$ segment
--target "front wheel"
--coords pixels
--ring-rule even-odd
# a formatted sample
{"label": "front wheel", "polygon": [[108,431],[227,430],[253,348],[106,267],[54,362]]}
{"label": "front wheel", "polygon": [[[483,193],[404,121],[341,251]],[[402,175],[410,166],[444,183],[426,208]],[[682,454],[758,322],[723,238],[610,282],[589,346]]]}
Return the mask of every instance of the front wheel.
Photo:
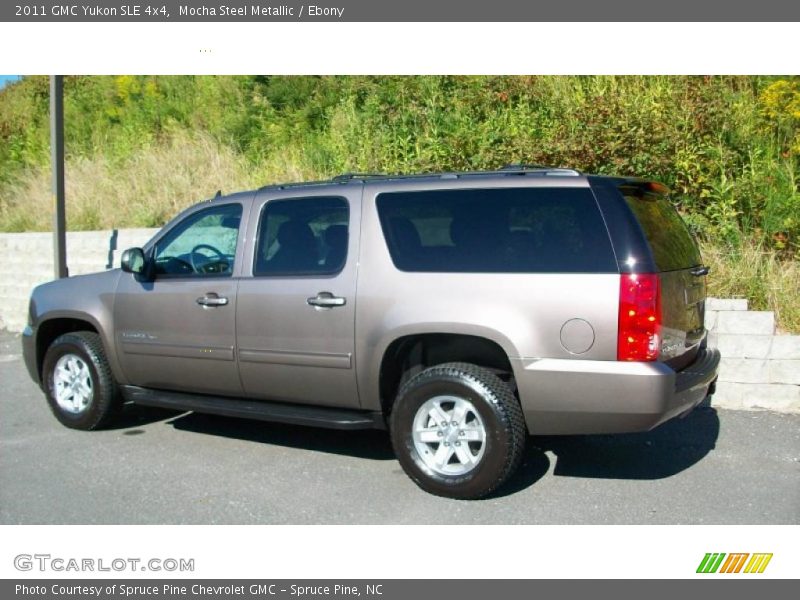
{"label": "front wheel", "polygon": [[448,363],[429,368],[409,380],[400,390],[390,418],[390,427],[394,449],[404,470],[415,483],[430,493],[453,498],[474,499],[488,495],[503,483],[517,468],[521,460],[526,438],[525,424],[519,403],[507,384],[486,369],[468,363]]}
{"label": "front wheel", "polygon": [[107,361],[100,338],[95,332],[75,332],[59,336],[49,347],[44,359],[42,372],[45,392],[50,408],[58,420],[67,427],[84,430],[94,430],[107,425],[116,415],[121,405],[118,388]]}

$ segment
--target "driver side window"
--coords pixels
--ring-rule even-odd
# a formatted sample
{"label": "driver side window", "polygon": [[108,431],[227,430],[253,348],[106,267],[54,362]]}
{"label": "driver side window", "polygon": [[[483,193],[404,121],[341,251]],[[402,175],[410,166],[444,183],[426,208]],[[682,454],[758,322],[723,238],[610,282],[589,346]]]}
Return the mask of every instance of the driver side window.
{"label": "driver side window", "polygon": [[163,278],[172,277],[211,277],[230,276],[233,271],[242,208],[240,204],[225,204],[197,212],[188,217],[174,227],[157,243],[153,255],[155,274]]}

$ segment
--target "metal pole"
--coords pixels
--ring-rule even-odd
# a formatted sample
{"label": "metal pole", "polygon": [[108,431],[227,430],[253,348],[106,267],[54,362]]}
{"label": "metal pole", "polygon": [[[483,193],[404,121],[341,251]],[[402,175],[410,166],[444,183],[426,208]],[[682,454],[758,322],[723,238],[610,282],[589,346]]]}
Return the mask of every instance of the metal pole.
{"label": "metal pole", "polygon": [[56,279],[63,278],[68,276],[66,257],[66,227],[65,204],[64,151],[63,83],[63,76],[55,75],[50,77],[50,123],[51,145],[52,186],[54,201],[54,222],[53,226],[54,242],[54,273]]}

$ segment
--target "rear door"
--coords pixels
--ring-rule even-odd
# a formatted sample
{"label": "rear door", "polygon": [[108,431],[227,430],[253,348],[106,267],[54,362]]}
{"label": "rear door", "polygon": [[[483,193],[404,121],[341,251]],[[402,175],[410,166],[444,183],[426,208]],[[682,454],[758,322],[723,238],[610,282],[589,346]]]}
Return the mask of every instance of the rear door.
{"label": "rear door", "polygon": [[250,232],[254,249],[240,283],[236,318],[239,368],[245,393],[252,398],[287,402],[349,407],[359,407],[355,370],[354,339],[359,232],[362,186],[342,186],[333,194],[323,192],[295,197],[265,192],[254,202]]}
{"label": "rear door", "polygon": [[704,323],[704,304],[706,293],[705,270],[695,241],[680,216],[658,184],[625,185],[620,188],[629,206],[636,217],[647,239],[659,274],[661,289],[663,330],[660,359],[679,370],[693,359],[705,334]]}

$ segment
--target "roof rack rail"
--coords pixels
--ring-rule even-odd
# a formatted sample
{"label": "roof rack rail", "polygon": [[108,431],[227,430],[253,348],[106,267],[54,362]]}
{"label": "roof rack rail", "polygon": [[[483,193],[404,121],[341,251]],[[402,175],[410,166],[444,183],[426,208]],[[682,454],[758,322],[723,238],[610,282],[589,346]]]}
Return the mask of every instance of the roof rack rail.
{"label": "roof rack rail", "polygon": [[337,182],[341,182],[348,181],[356,179],[379,178],[385,177],[389,177],[389,175],[381,173],[361,173],[350,172],[342,174],[333,177],[330,181]]}
{"label": "roof rack rail", "polygon": [[545,174],[568,175],[582,175],[579,170],[570,168],[520,163],[515,163],[511,164],[507,164],[500,168],[497,172],[509,172],[523,174],[529,172],[540,172]]}
{"label": "roof rack rail", "polygon": [[506,175],[567,176],[581,176],[581,172],[575,169],[560,167],[551,167],[527,164],[509,164],[495,170],[440,172],[435,172],[412,174],[358,173],[354,172],[337,175],[328,180],[287,183],[266,185],[259,189],[286,189],[295,187],[316,186],[335,184],[343,184],[351,181],[364,180],[408,180],[429,178],[450,179],[457,179],[471,177],[485,177],[495,175]]}
{"label": "roof rack rail", "polygon": [[534,164],[520,163],[509,163],[504,165],[498,169],[499,171],[514,170],[536,170],[547,169],[552,168],[545,165]]}

